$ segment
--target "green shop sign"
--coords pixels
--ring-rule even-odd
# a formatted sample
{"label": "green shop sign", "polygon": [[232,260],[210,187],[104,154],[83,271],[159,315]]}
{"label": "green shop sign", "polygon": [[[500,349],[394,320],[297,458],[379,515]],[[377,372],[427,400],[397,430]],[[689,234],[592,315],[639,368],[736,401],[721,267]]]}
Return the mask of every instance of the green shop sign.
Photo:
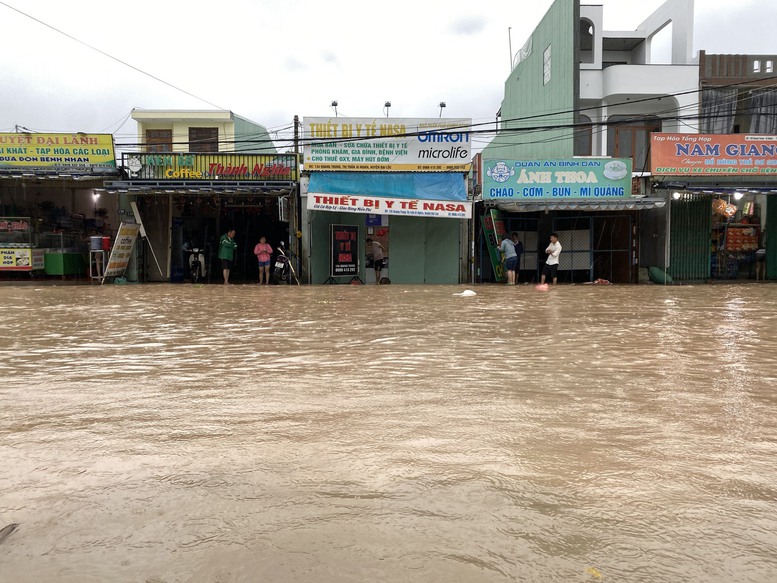
{"label": "green shop sign", "polygon": [[572,158],[568,159],[536,160],[506,160],[488,159],[484,161],[483,200],[522,200],[571,198],[600,199],[627,198],[631,196],[632,162],[630,158],[619,159],[607,158]]}

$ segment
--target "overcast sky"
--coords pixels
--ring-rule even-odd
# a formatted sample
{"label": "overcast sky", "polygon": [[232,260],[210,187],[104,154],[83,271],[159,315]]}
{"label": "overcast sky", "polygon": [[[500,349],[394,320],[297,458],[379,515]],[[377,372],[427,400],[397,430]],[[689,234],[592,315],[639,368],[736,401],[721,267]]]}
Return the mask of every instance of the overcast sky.
{"label": "overcast sky", "polygon": [[[367,0],[257,0],[187,1],[137,0],[121,3],[92,0],[0,0],[0,20],[3,32],[0,47],[0,132],[14,131],[16,126],[44,132],[114,133],[117,143],[135,141],[135,124],[129,117],[131,109],[228,109],[288,138],[293,117],[334,116],[330,103],[336,99],[341,117],[385,117],[384,102],[391,101],[391,117],[438,117],[440,101],[447,103],[442,116],[472,118],[475,123],[493,120],[501,104],[504,83],[510,68],[510,38],[514,53],[525,42],[553,0],[396,0],[378,3]],[[773,28],[777,18],[777,0],[695,0],[694,52],[777,54]],[[664,0],[604,0],[604,30],[634,30]]]}

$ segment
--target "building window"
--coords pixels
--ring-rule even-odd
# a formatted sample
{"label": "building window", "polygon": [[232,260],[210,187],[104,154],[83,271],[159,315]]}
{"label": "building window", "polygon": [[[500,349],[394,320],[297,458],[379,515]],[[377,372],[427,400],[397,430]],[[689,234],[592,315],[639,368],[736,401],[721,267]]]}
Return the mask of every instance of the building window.
{"label": "building window", "polygon": [[550,82],[551,78],[551,45],[548,45],[544,52],[543,57],[543,63],[544,61],[543,70],[543,84],[546,85]]}
{"label": "building window", "polygon": [[768,73],[773,73],[773,61],[771,60],[767,60],[766,63],[765,68],[765,72]]}
{"label": "building window", "polygon": [[624,120],[633,119],[633,116],[611,116],[608,120],[608,135],[607,154],[612,157],[625,158],[633,158],[633,172],[648,171],[650,167],[649,160],[650,134],[657,131],[661,132],[661,119],[649,117],[637,122],[628,122]]}
{"label": "building window", "polygon": [[760,73],[761,71],[761,62],[759,59],[755,59],[754,61],[753,59],[753,72],[756,73]]}
{"label": "building window", "polygon": [[146,130],[146,152],[172,152],[172,130],[163,129],[165,130]]}
{"label": "building window", "polygon": [[219,151],[218,136],[218,128],[191,127],[189,130],[189,152],[212,153],[216,153]]}

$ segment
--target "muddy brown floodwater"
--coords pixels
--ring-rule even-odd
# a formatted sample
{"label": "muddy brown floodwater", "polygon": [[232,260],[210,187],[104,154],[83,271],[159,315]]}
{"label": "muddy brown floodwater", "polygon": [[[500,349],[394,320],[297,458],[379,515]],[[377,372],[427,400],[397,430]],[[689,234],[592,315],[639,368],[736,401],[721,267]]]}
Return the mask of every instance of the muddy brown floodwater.
{"label": "muddy brown floodwater", "polygon": [[530,286],[474,286],[475,297],[455,297],[465,286],[334,286],[296,287],[154,285],[0,286],[0,526],[20,524],[0,545],[0,580],[12,582],[421,582],[772,582],[777,579],[777,285],[627,286],[561,286],[543,294]]}

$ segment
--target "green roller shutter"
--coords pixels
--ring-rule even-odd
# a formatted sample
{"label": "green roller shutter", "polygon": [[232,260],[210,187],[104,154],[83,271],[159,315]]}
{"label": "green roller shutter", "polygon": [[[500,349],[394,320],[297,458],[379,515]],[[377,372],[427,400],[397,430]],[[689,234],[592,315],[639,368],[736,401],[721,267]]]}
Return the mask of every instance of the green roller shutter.
{"label": "green roller shutter", "polygon": [[766,230],[765,237],[765,242],[767,251],[766,262],[766,270],[767,279],[772,280],[777,279],[777,198],[773,195],[768,195],[766,203],[766,221],[765,226]]}
{"label": "green roller shutter", "polygon": [[670,247],[670,263],[668,272],[674,279],[679,281],[704,280],[710,278],[711,236],[711,228],[712,214],[710,197],[686,194],[671,202]]}

